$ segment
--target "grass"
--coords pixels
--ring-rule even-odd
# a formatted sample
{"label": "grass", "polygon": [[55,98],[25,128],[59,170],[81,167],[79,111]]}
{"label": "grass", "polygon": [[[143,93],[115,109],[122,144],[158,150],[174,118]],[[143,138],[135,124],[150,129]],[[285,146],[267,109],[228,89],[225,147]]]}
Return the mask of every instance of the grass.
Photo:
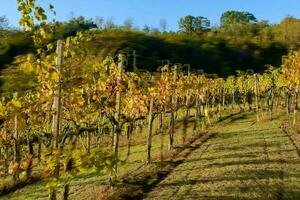
{"label": "grass", "polygon": [[[129,174],[134,172],[138,169],[142,167],[146,162],[147,154],[146,147],[147,143],[146,142],[147,128],[144,128],[141,132],[137,131],[133,137],[132,145],[131,147],[130,154],[127,158],[127,153],[126,136],[122,135],[120,139],[120,160],[126,160],[125,164],[119,167],[118,176],[121,177],[125,177]],[[93,169],[88,171],[80,173],[74,177],[69,177],[65,176],[61,177],[62,182],[67,179],[71,179],[70,184],[70,199],[91,199],[98,189],[99,191],[99,186],[107,186],[109,178],[107,174],[98,175]],[[5,196],[0,197],[0,199],[6,199],[15,200],[48,199],[48,192],[46,186],[48,180],[42,180],[35,183],[27,186],[12,193]],[[154,160],[160,160],[162,156],[164,158],[168,157],[168,135],[166,130],[163,134],[156,134],[153,138],[152,153]],[[180,123],[176,125],[176,132],[175,136],[174,141],[176,145],[180,145],[182,136],[181,132],[182,130]],[[193,125],[191,122],[187,130],[187,136],[188,138],[192,137],[193,133]],[[102,142],[104,147],[105,146],[109,145],[110,140],[109,137],[105,137]],[[59,196],[62,196],[62,191],[59,189]],[[158,123],[155,121],[154,131]]]}
{"label": "grass", "polygon": [[278,128],[279,125],[283,118],[278,118],[272,122],[266,121],[256,124],[253,123],[255,119],[255,115],[251,114],[245,114],[237,117],[230,118],[214,129],[218,132],[218,136],[210,140],[195,151],[167,177],[156,186],[151,192],[147,194],[145,199],[300,199],[300,160],[295,148],[285,133]]}
{"label": "grass", "polygon": [[[259,123],[255,123],[255,113],[244,113],[227,118],[208,130],[218,135],[204,142],[201,138],[192,143],[185,149],[175,148],[183,151],[171,160],[167,152],[168,142],[168,134],[156,134],[153,139],[153,154],[155,161],[151,166],[145,166],[146,158],[146,129],[140,133],[140,137],[136,137],[131,148],[131,154],[127,158],[126,138],[122,135],[120,153],[120,159],[128,161],[119,168],[119,177],[125,180],[131,177],[136,178],[135,187],[123,189],[136,194],[136,199],[300,199],[300,160],[295,147],[288,136],[278,126],[285,118],[276,116],[273,121],[263,120]],[[105,198],[105,188],[108,179],[108,175],[100,175],[93,171],[89,171],[72,178],[71,184],[70,199],[98,199]],[[0,199],[10,199],[14,200],[21,199],[48,199],[48,192],[45,187],[46,179],[25,187]],[[175,136],[175,144],[181,144],[182,132],[182,125],[178,123]],[[191,122],[187,130],[188,138],[194,137]],[[165,161],[161,163],[160,159],[162,151]],[[154,170],[159,170],[154,174],[149,173]],[[102,143],[108,143],[108,137]],[[141,192],[139,184],[144,186]],[[123,187],[130,187],[126,183]],[[163,166],[162,169],[156,166]],[[146,176],[155,176],[149,178]]]}

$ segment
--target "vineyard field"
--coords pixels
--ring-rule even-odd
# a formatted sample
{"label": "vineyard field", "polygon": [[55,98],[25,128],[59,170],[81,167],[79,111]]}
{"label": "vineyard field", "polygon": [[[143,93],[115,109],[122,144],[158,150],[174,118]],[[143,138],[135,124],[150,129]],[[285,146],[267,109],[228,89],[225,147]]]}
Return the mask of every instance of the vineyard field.
{"label": "vineyard field", "polygon": [[[143,129],[139,129],[134,133],[129,156],[128,153],[127,141],[126,135],[122,135],[120,139],[120,159],[124,161],[124,164],[119,167],[119,178],[125,177],[136,172],[134,171],[145,167],[146,160],[145,160],[147,152],[145,151],[147,147],[147,143],[145,139],[148,131],[144,128]],[[99,174],[93,170],[88,170],[79,174],[75,177],[69,176],[62,176],[62,182],[67,179],[71,179],[71,183],[70,199],[87,199],[91,198],[95,195],[97,196],[101,191],[101,187],[106,188],[107,186],[108,174],[105,173],[99,176]],[[48,180],[42,180],[18,190],[13,193],[3,197],[0,196],[0,199],[10,199],[15,200],[22,199],[26,200],[35,199],[48,199],[48,191],[46,187]],[[171,159],[168,150],[168,135],[166,131],[165,133],[158,133],[153,136],[153,157],[162,161]],[[175,141],[179,147],[183,145],[181,141],[182,131],[180,124],[176,125],[176,134]],[[188,133],[187,138],[191,140],[197,139],[197,135],[193,130],[192,124],[189,125],[187,133]],[[103,139],[100,145],[109,146],[110,141],[110,137],[108,136]],[[2,179],[2,184],[12,181],[10,176],[5,179]],[[157,119],[154,124],[154,128],[157,127]],[[91,149],[97,149],[97,144]],[[177,117],[181,117],[180,111]],[[89,198],[85,197],[89,196]]]}
{"label": "vineyard field", "polygon": [[[255,124],[255,113],[245,113],[232,116],[219,123],[214,127],[209,128],[209,132],[217,133],[214,137],[194,149],[190,155],[182,161],[180,157],[175,157],[169,162],[175,162],[180,159],[182,162],[177,166],[162,180],[153,185],[149,184],[148,188],[143,193],[142,188],[136,187],[141,190],[137,196],[146,199],[258,199],[296,199],[299,197],[300,183],[300,158],[296,148],[291,142],[289,138],[280,128],[280,126],[285,117],[276,116],[272,122],[266,121]],[[95,173],[83,173],[72,179],[72,189],[70,192],[70,198],[74,199],[93,199],[93,196],[99,196],[102,190],[98,188],[105,187],[106,176],[100,177]],[[136,173],[135,171],[144,165],[146,141],[133,141],[131,149],[131,153],[126,164],[120,167],[120,177],[125,177]],[[45,187],[47,181],[40,181],[17,191],[13,194],[0,198],[1,199],[47,199],[47,190]],[[154,138],[154,153],[158,158],[161,152],[160,148],[161,144],[160,135]],[[122,160],[127,158],[127,147],[121,147],[120,152]],[[299,136],[296,134],[291,137],[299,140]],[[190,135],[194,140],[197,144],[197,137]],[[181,138],[176,138],[179,144]],[[177,126],[176,132],[180,132]],[[164,143],[165,149],[168,143]],[[164,156],[168,161],[168,155]],[[192,127],[188,127],[191,132]],[[189,144],[192,148],[193,143]]]}
{"label": "vineyard field", "polygon": [[[189,199],[210,200],[300,200],[300,42],[299,19],[287,15],[279,24],[272,24],[265,20],[259,21],[251,12],[226,10],[220,17],[220,25],[213,27],[207,17],[188,15],[179,19],[177,32],[167,30],[166,20],[160,20],[161,31],[145,26],[142,30],[134,27],[131,19],[126,20],[123,26],[116,26],[111,19],[96,18],[97,24],[82,17],[73,17],[67,22],[56,21],[56,8],[44,0],[15,0],[19,16],[19,30],[10,27],[5,16],[0,16],[0,66],[6,66],[0,73],[0,200],[140,200],[144,199],[171,200]],[[12,36],[6,36],[13,33],[31,42],[12,47]],[[18,46],[24,47],[30,43],[30,48],[17,51]]]}

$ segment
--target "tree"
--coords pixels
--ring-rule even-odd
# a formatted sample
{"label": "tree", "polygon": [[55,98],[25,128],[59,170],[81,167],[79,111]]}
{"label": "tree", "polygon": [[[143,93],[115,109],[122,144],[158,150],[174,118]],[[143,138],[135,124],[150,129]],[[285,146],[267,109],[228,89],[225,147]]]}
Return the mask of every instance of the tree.
{"label": "tree", "polygon": [[6,29],[8,26],[8,21],[6,17],[4,16],[0,16],[0,29]]}
{"label": "tree", "polygon": [[93,21],[92,19],[86,19],[82,16],[78,16],[80,17],[74,17],[70,20],[66,22],[61,23],[61,26],[56,31],[56,38],[65,38],[67,37],[76,35],[77,32],[91,29],[92,28],[96,28],[97,26]]}
{"label": "tree", "polygon": [[104,18],[102,17],[97,16],[95,20],[95,23],[98,29],[103,29],[104,27]]}
{"label": "tree", "polygon": [[114,19],[111,17],[107,19],[104,25],[104,28],[107,29],[112,29],[116,27],[115,22],[114,24]]}
{"label": "tree", "polygon": [[256,17],[251,13],[244,11],[243,12],[237,11],[227,11],[222,14],[220,22],[221,23],[221,27],[234,24],[241,24],[256,23],[257,21]]}
{"label": "tree", "polygon": [[151,31],[151,27],[148,25],[144,25],[143,29],[142,30],[143,32],[148,33]]}
{"label": "tree", "polygon": [[195,31],[196,32],[201,32],[201,31],[209,29],[210,26],[210,22],[206,17],[198,16],[199,17],[195,17],[194,20],[194,26],[193,24]]}
{"label": "tree", "polygon": [[133,27],[133,19],[131,18],[129,18],[125,20],[123,24],[124,29],[129,30],[131,30]]}
{"label": "tree", "polygon": [[194,17],[190,15],[186,16],[184,18],[180,18],[179,23],[178,21],[179,25],[179,29],[181,32],[190,33],[194,32],[194,27],[193,23],[194,21]]}
{"label": "tree", "polygon": [[5,47],[2,46],[4,46],[5,40],[5,30],[7,27],[7,21],[5,17],[6,16],[0,16],[0,51],[1,53],[1,49]]}
{"label": "tree", "polygon": [[207,18],[200,16],[195,17],[190,15],[189,15],[180,19],[178,23],[179,23],[179,28],[181,32],[189,33],[198,32],[198,33],[208,29],[210,26],[210,22]]}
{"label": "tree", "polygon": [[5,32],[7,31],[5,31],[8,27],[8,22],[5,16],[0,16],[0,48],[3,41],[1,40],[3,40],[5,36]]}
{"label": "tree", "polygon": [[289,44],[289,46],[292,48],[290,49],[296,50],[299,48],[300,44],[300,34],[299,30],[300,20],[296,18],[291,16],[286,16],[281,22],[279,26],[280,31],[282,35],[282,40]]}
{"label": "tree", "polygon": [[166,32],[167,28],[168,28],[168,24],[166,20],[164,19],[160,19],[159,25],[162,32]]}

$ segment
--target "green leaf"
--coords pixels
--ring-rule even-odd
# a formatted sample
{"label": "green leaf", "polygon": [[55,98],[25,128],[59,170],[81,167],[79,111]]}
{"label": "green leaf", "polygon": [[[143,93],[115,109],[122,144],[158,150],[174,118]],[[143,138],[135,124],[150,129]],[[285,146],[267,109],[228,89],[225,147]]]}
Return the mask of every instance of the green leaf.
{"label": "green leaf", "polygon": [[36,7],[35,12],[35,16],[37,20],[42,21],[43,21],[47,19],[47,16],[45,14],[45,10],[44,9],[40,7]]}
{"label": "green leaf", "polygon": [[49,4],[49,9],[52,10],[54,9],[54,6],[51,4]]}

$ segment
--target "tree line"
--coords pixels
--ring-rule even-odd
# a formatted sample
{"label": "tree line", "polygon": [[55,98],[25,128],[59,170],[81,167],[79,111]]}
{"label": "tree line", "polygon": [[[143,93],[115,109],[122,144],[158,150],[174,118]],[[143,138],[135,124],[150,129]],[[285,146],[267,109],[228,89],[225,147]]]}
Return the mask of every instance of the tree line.
{"label": "tree line", "polygon": [[[281,56],[285,55],[291,50],[295,50],[299,49],[300,42],[299,28],[300,20],[289,16],[285,18],[278,24],[269,24],[266,20],[258,21],[254,15],[248,12],[229,11],[222,14],[219,27],[212,27],[208,18],[200,16],[186,16],[179,19],[179,29],[177,32],[167,31],[167,22],[162,19],[160,23],[161,27],[160,29],[147,26],[141,29],[135,28],[132,19],[126,20],[123,25],[116,25],[112,19],[106,19],[99,17],[94,20],[81,17],[73,17],[68,21],[55,23],[58,25],[52,37],[52,41],[74,35],[77,31],[91,30],[97,33],[97,37],[93,42],[86,45],[90,53],[94,53],[97,49],[101,49],[103,57],[116,54],[119,50],[137,52],[136,65],[141,69],[155,71],[160,60],[168,60],[172,63],[190,64],[193,68],[202,69],[209,73],[216,73],[222,76],[227,76],[233,74],[237,70],[246,70],[250,68],[258,72],[265,71],[267,63],[277,67],[281,65]],[[17,83],[19,88],[26,88],[32,86],[23,80],[22,76],[15,68],[15,56],[29,52],[33,52],[38,48],[32,43],[31,33],[26,33],[22,31],[9,28],[4,17],[2,17],[1,33],[3,36],[0,41],[0,58],[3,78],[1,79],[2,91],[8,91]],[[6,74],[13,74],[9,81]],[[129,57],[129,63],[133,63],[133,57]]]}

